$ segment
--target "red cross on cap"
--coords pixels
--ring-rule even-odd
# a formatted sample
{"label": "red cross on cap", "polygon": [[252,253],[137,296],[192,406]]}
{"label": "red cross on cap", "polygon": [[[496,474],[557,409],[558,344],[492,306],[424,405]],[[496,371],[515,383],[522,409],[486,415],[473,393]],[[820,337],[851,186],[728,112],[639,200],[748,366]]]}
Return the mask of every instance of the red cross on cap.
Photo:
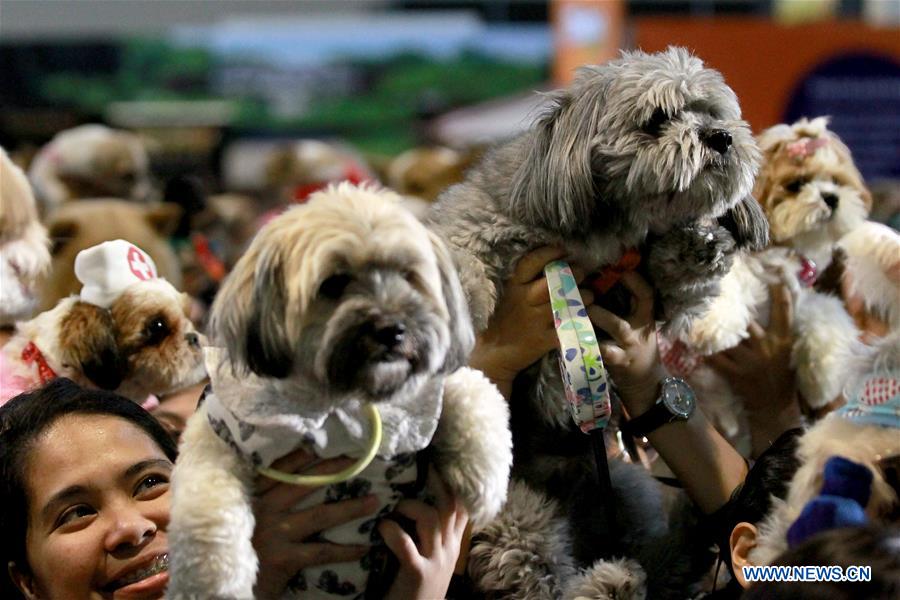
{"label": "red cross on cap", "polygon": [[131,246],[128,251],[127,256],[128,264],[131,271],[139,280],[147,280],[155,278],[156,274],[142,251],[135,246]]}

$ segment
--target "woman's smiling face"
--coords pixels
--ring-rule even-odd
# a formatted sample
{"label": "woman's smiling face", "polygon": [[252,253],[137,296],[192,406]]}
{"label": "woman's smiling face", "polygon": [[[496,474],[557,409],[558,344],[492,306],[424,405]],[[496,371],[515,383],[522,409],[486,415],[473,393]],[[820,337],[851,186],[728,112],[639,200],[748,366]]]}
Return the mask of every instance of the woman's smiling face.
{"label": "woman's smiling face", "polygon": [[61,418],[36,439],[25,470],[28,517],[26,548],[29,569],[16,569],[15,579],[28,598],[107,599],[139,599],[162,598],[168,581],[167,564],[168,542],[166,533],[170,509],[169,482],[173,465],[164,453],[144,431],[121,418],[103,415],[77,414]]}

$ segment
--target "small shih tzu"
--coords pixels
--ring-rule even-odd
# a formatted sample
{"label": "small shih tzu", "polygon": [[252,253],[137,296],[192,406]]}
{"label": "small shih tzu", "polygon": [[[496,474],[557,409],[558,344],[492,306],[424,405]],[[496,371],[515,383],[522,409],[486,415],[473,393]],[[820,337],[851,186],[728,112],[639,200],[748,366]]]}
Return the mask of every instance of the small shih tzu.
{"label": "small shih tzu", "polygon": [[361,562],[306,568],[292,577],[286,597],[382,597],[393,576],[385,565],[386,549],[374,527],[402,498],[418,495],[424,468],[430,461],[478,524],[494,518],[505,501],[512,455],[507,406],[499,392],[481,373],[464,367],[474,340],[465,300],[449,253],[440,240],[399,204],[403,200],[393,192],[343,183],[312,194],[308,202],[290,209],[262,228],[224,283],[212,307],[211,329],[216,347],[207,357],[212,389],[182,435],[181,454],[173,475],[169,598],[252,598],[257,575],[257,557],[251,542],[254,530],[253,485],[258,472],[285,479],[268,468],[274,460],[302,447],[323,459],[343,455],[359,459],[354,469],[340,478],[316,481],[321,487],[297,506],[298,510],[325,502],[376,494],[382,506],[375,518],[360,519],[321,533],[323,541],[374,545]]}
{"label": "small shih tzu", "polygon": [[41,274],[45,272],[50,263],[49,242],[46,231],[39,221],[34,197],[29,183],[23,171],[15,165],[4,150],[0,147],[0,327],[10,326],[16,321],[30,316],[37,304],[36,284]]}
{"label": "small shih tzu", "polygon": [[186,312],[190,300],[165,280],[157,277],[153,260],[134,245],[123,240],[116,240],[82,251],[76,260],[76,273],[84,285],[79,295],[63,299],[55,307],[26,322],[18,323],[16,333],[0,352],[0,403],[58,376],[67,377],[83,385],[114,391],[136,402],[144,404],[155,395],[162,395],[201,382],[206,376],[201,348],[202,336],[197,333]]}
{"label": "small shih tzu", "polygon": [[36,154],[29,170],[29,176],[43,214],[47,215],[62,204],[73,199],[112,197],[136,201],[149,200],[151,193],[149,158],[143,143],[137,135],[126,131],[113,129],[97,124],[87,124],[60,132]]}
{"label": "small shih tzu", "polygon": [[[799,391],[806,406],[816,410],[837,399],[848,375],[847,367],[858,332],[839,297],[819,290],[815,282],[830,264],[839,239],[864,223],[871,199],[847,147],[827,127],[826,117],[811,120],[802,119],[792,125],[780,124],[763,132],[759,138],[764,158],[755,190],[769,220],[774,245],[760,252],[741,254],[735,258],[731,271],[722,279],[720,293],[711,303],[708,313],[696,320],[682,340],[689,350],[705,355],[731,348],[748,336],[747,329],[752,319],[766,325],[769,318],[769,285],[781,281],[788,285],[793,295],[794,346],[791,359],[797,370]],[[750,444],[741,400],[734,396],[724,378],[697,362],[699,366],[696,371],[680,373],[694,384],[708,414],[726,435],[746,452]]]}
{"label": "small shih tzu", "polygon": [[[574,84],[553,94],[553,105],[528,132],[492,150],[468,173],[465,181],[444,191],[429,215],[429,225],[447,240],[456,256],[476,331],[484,330],[503,291],[502,286],[520,257],[535,247],[552,244],[567,249],[569,261],[590,273],[615,265],[634,247],[643,255],[641,266],[658,291],[663,319],[671,331],[682,331],[704,310],[737,248],[761,248],[767,241],[767,221],[751,193],[759,155],[753,136],[741,115],[737,99],[720,74],[680,47],[659,53],[629,52],[606,64],[581,68]],[[599,495],[588,438],[571,423],[555,356],[549,356],[518,376],[515,388],[521,397],[512,401],[515,463],[514,475],[559,503],[572,528],[572,548],[577,566],[587,567],[609,553],[614,541],[591,520]],[[656,553],[667,527],[658,517],[664,513],[659,488],[645,475],[615,460],[610,465],[615,498],[607,500],[619,503],[625,555],[637,557],[648,572],[647,582],[650,598],[683,597],[684,588],[672,580],[685,574],[667,561],[679,553]],[[504,571],[478,583],[495,593],[531,598],[547,585],[541,578],[556,572],[557,556],[538,556],[525,562],[503,560],[510,538],[501,526],[492,551]],[[499,580],[514,586],[504,590],[493,588]],[[505,530],[524,526],[510,520]],[[551,534],[538,525],[538,536]],[[615,580],[600,573],[597,580]]]}

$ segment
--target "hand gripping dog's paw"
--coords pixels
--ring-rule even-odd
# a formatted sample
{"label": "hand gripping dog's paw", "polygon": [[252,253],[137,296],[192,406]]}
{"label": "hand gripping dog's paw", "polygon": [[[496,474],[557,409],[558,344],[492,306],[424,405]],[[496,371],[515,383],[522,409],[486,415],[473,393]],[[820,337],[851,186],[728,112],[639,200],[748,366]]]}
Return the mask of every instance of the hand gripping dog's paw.
{"label": "hand gripping dog's paw", "polygon": [[512,439],[509,427],[509,413],[507,403],[494,385],[479,371],[463,367],[446,378],[441,419],[433,441],[436,467],[445,482],[466,508],[474,525],[486,523],[497,515],[505,502],[512,459]]}
{"label": "hand gripping dog's paw", "polygon": [[721,226],[696,223],[691,223],[680,227],[676,227],[651,242],[648,254],[648,269],[650,278],[659,293],[661,301],[660,316],[668,321],[687,313],[695,312],[719,292],[719,280],[730,270],[735,249],[735,240],[727,229]]}

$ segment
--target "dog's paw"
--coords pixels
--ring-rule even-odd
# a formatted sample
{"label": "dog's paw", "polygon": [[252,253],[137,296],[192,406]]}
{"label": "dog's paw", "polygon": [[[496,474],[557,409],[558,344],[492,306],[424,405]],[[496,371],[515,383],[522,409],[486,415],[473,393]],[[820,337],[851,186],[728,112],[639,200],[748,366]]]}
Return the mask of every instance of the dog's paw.
{"label": "dog's paw", "polygon": [[435,466],[445,482],[464,505],[474,523],[486,523],[499,512],[505,501],[512,460],[512,438],[508,423],[509,415],[507,403],[494,385],[479,371],[463,367],[448,377],[445,383],[442,416],[433,440]]}
{"label": "dog's paw", "polygon": [[693,223],[685,226],[673,228],[652,243],[649,251],[648,266],[651,277],[657,285],[681,283],[719,277],[727,273],[731,266],[732,256],[736,247],[734,238],[728,230],[722,226]]}
{"label": "dog's paw", "polygon": [[646,596],[646,575],[640,565],[635,560],[621,559],[606,561],[602,559],[571,580],[564,595],[565,600],[644,600]]}

